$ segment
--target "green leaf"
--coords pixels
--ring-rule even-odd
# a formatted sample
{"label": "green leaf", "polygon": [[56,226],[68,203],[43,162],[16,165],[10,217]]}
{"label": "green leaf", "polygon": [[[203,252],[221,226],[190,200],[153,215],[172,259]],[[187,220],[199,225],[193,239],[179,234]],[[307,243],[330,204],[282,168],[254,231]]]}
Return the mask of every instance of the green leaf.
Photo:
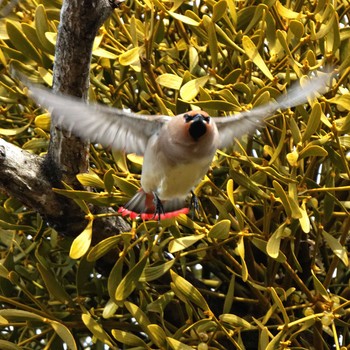
{"label": "green leaf", "polygon": [[223,322],[225,322],[230,324],[236,327],[240,327],[244,329],[249,329],[247,330],[255,329],[255,327],[251,325],[251,323],[240,317],[236,315],[232,314],[221,314],[219,317],[219,319]]}
{"label": "green leaf", "polygon": [[261,56],[257,48],[251,39],[247,36],[243,36],[242,41],[243,48],[248,57],[253,61],[253,62],[266,76],[268,78],[273,81],[273,76],[267,66],[265,62]]}
{"label": "green leaf", "polygon": [[165,262],[164,264],[160,264],[155,266],[148,266],[143,270],[141,275],[139,279],[140,282],[149,282],[157,279],[164,275],[174,264],[176,260],[174,260],[176,259]]}
{"label": "green leaf", "polygon": [[109,194],[113,191],[114,185],[114,180],[113,175],[115,172],[113,171],[115,170],[111,168],[105,173],[103,178],[104,186],[106,190]]}
{"label": "green leaf", "polygon": [[172,291],[168,291],[162,295],[157,299],[151,303],[147,305],[147,310],[151,312],[154,312],[162,314],[164,311],[166,306],[174,299],[175,293]]}
{"label": "green leaf", "polygon": [[310,139],[312,135],[316,132],[319,127],[321,121],[321,117],[323,113],[321,107],[320,103],[316,102],[313,106],[307,125],[302,137],[302,142],[304,142]]}
{"label": "green leaf", "polygon": [[78,259],[85,255],[89,248],[90,248],[92,237],[92,233],[93,219],[90,219],[86,227],[74,240],[71,246],[69,256],[73,259]]}
{"label": "green leaf", "polygon": [[163,329],[162,327],[161,327],[157,324],[151,324],[147,326],[150,335],[151,334],[152,336],[152,340],[155,344],[155,345],[161,349],[164,348],[165,350],[167,341],[166,336],[166,334]]}
{"label": "green leaf", "polygon": [[138,346],[142,347],[147,348],[146,344],[142,339],[135,335],[131,333],[122,330],[114,329],[111,332],[114,338],[119,342],[126,345],[131,346]]}
{"label": "green leaf", "polygon": [[87,256],[87,259],[90,263],[99,259],[109,252],[111,250],[117,247],[119,242],[120,242],[121,238],[118,234],[117,236],[108,237],[92,247]]}
{"label": "green leaf", "polygon": [[286,228],[287,223],[283,223],[282,225],[278,227],[276,231],[272,234],[267,243],[266,250],[267,254],[272,258],[275,259],[279,256],[281,239],[285,237],[289,237],[291,233],[291,231],[287,226]]}
{"label": "green leaf", "polygon": [[119,63],[124,66],[126,66],[139,62],[139,52],[140,48],[139,47],[135,47],[131,49],[127,51],[126,51],[119,56]]}
{"label": "green leaf", "polygon": [[89,186],[104,189],[104,183],[100,177],[91,171],[90,173],[85,173],[77,174],[76,176],[79,182],[84,186]]}
{"label": "green leaf", "polygon": [[311,269],[310,269],[312,276],[314,287],[316,292],[322,296],[325,300],[330,302],[331,300],[331,298],[329,296],[329,294],[326,289],[316,276],[313,270]]}
{"label": "green leaf", "polygon": [[103,328],[97,321],[93,319],[89,313],[83,313],[81,317],[83,322],[93,335],[102,342],[109,346],[109,347],[114,348],[114,344],[113,344],[109,335],[105,332]]}
{"label": "green leaf", "polygon": [[203,310],[205,311],[209,311],[209,307],[206,301],[200,292],[189,282],[182,277],[175,273],[174,271],[170,270],[171,277],[176,287],[183,295],[198,306]]}
{"label": "green leaf", "polygon": [[313,156],[318,157],[325,157],[329,154],[328,153],[323,147],[316,145],[309,144],[299,152],[299,159],[301,159]]}
{"label": "green leaf", "polygon": [[41,65],[42,65],[41,56],[40,54],[24,34],[19,25],[15,22],[8,20],[7,19],[6,26],[7,32],[11,41],[16,48],[17,49],[25,55]]}
{"label": "green leaf", "polygon": [[140,261],[136,264],[131,269],[125,276],[121,281],[117,288],[115,292],[115,300],[118,301],[122,301],[126,299],[133,291],[136,287],[137,282],[139,279],[142,273],[148,259],[148,254],[145,254]]}
{"label": "green leaf", "polygon": [[36,116],[34,123],[35,123],[35,126],[40,128],[46,131],[50,131],[51,119],[50,115],[49,113],[46,113]]}
{"label": "green leaf", "polygon": [[194,235],[177,238],[171,241],[170,241],[168,249],[170,253],[174,253],[185,249],[191,246],[200,240],[205,237],[204,233],[199,235]]}
{"label": "green leaf", "polygon": [[231,229],[231,224],[230,220],[221,220],[212,227],[209,232],[208,235],[209,238],[220,239],[225,239],[229,237],[230,227]]}
{"label": "green leaf", "polygon": [[59,337],[64,341],[67,346],[69,350],[77,350],[78,348],[76,344],[75,340],[71,332],[68,327],[59,322],[51,320],[48,321],[48,322],[54,330]]}
{"label": "green leaf", "polygon": [[13,128],[9,129],[0,128],[0,135],[7,136],[13,136],[18,135],[22,133],[28,129],[28,128],[31,124],[31,122],[22,127]]}
{"label": "green leaf", "polygon": [[227,6],[227,1],[225,0],[221,0],[213,5],[213,12],[211,20],[214,22],[216,22],[220,20],[224,15],[225,17]]}
{"label": "green leaf", "polygon": [[[253,244],[260,250],[266,254],[268,254],[267,251],[267,242],[264,240],[256,238],[253,238],[252,241]],[[275,260],[281,263],[284,263],[287,259],[285,255],[280,251],[278,245],[278,249],[277,247],[271,248],[272,252],[279,250],[279,252],[279,253]]]}
{"label": "green leaf", "polygon": [[176,350],[193,350],[193,348],[192,347],[185,344],[173,338],[169,337],[166,338],[166,339],[171,348],[171,349]]}
{"label": "green leaf", "polygon": [[50,27],[48,23],[48,20],[44,6],[41,4],[39,4],[36,9],[35,14],[35,24],[36,34],[41,44],[50,54],[54,54],[55,50],[55,47],[50,40],[47,39],[46,34],[47,33],[51,31]]}
{"label": "green leaf", "polygon": [[0,277],[6,278],[7,280],[9,272],[5,266],[1,263],[0,264]]}
{"label": "green leaf", "polygon": [[115,184],[122,192],[131,197],[135,195],[135,194],[139,189],[136,185],[129,181],[124,178],[118,176],[113,174],[114,182]]}
{"label": "green leaf", "polygon": [[22,350],[23,348],[18,346],[15,344],[11,342],[4,340],[0,340],[0,346],[1,350]]}
{"label": "green leaf", "polygon": [[187,16],[171,11],[167,11],[169,15],[178,20],[186,24],[194,26],[197,26],[201,23]]}
{"label": "green leaf", "polygon": [[288,19],[298,19],[306,17],[304,16],[306,15],[301,12],[297,12],[293,11],[289,8],[283,6],[280,2],[281,1],[276,1],[276,8],[280,16],[284,17]]}
{"label": "green leaf", "polygon": [[125,301],[124,304],[127,309],[130,313],[136,320],[145,333],[148,333],[148,329],[147,326],[151,324],[150,320],[148,318],[145,313],[141,310],[141,308],[131,302]]}
{"label": "green leaf", "polygon": [[164,73],[166,74],[159,75],[156,79],[156,82],[161,85],[168,88],[178,90],[180,89],[182,84],[183,78],[177,75],[168,73]]}
{"label": "green leaf", "polygon": [[334,237],[324,230],[322,230],[322,234],[329,247],[330,247],[333,252],[344,264],[347,268],[349,266],[348,253],[346,247],[347,246],[342,246],[338,240]]}
{"label": "green leaf", "polygon": [[51,271],[41,264],[37,263],[36,265],[39,272],[44,281],[45,285],[49,292],[51,296],[52,296],[57,300],[64,304],[67,304],[74,305],[74,304],[70,296],[63,287],[62,285],[53,274]]}
{"label": "green leaf", "polygon": [[200,87],[202,87],[206,84],[209,79],[209,76],[204,76],[191,80],[182,86],[180,90],[180,95],[183,100],[188,102],[191,101],[198,95]]}

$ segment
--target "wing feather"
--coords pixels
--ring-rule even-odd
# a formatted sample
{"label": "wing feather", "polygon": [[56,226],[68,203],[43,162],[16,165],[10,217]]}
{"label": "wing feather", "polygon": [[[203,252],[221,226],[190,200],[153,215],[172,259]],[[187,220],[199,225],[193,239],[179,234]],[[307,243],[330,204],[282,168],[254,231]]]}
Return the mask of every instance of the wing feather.
{"label": "wing feather", "polygon": [[275,100],[277,101],[272,101],[248,111],[226,117],[221,117],[213,118],[217,126],[220,137],[220,149],[229,146],[233,143],[235,138],[254,131],[260,126],[264,118],[273,115],[276,111],[294,107],[307,102],[309,97],[313,97],[318,93],[324,93],[326,90],[326,84],[330,77],[330,74],[324,73],[319,77],[310,79],[304,86],[295,86],[286,93]]}
{"label": "wing feather", "polygon": [[36,102],[50,111],[53,119],[57,126],[61,127],[84,139],[100,143],[105,146],[110,146],[115,149],[122,150],[128,153],[134,153],[143,155],[147,145],[148,139],[163,126],[163,124],[171,118],[167,116],[155,115],[150,116],[127,112],[123,110],[97,104],[87,104],[80,100],[74,97],[56,94],[44,88],[32,85],[29,85],[31,96]]}

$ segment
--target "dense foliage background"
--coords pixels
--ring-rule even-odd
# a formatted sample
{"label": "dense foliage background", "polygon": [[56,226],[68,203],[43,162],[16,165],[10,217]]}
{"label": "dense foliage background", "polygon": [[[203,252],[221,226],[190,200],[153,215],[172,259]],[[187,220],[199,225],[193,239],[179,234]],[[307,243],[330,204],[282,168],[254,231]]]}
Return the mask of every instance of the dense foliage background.
{"label": "dense foliage background", "polygon": [[[329,92],[306,105],[285,111],[267,119],[265,127],[251,136],[243,136],[231,150],[218,151],[209,173],[195,189],[201,203],[198,215],[164,221],[132,222],[130,231],[111,236],[90,249],[92,228],[99,215],[90,214],[89,204],[118,208],[138,189],[142,158],[102,149],[98,144],[91,147],[91,171],[77,178],[89,191],[69,189],[58,191],[61,195],[71,198],[85,210],[89,221],[83,233],[75,239],[63,236],[45,224],[39,215],[3,193],[0,200],[0,349],[248,349],[350,349],[350,297],[348,252],[350,223],[349,168],[350,137],[349,48],[350,41],[349,6],[345,1],[199,1],[194,3],[180,0],[172,2],[144,0],[124,2],[105,23],[95,41],[91,69],[90,100],[142,113],[174,115],[199,106],[214,117],[252,108],[281,94],[295,81],[329,67],[337,69],[329,84]],[[49,138],[50,117],[27,97],[27,89],[9,74],[12,68],[22,71],[33,80],[47,85],[51,84],[56,35],[59,22],[60,0],[28,1],[20,3],[0,24],[0,136],[29,152],[45,155]]]}

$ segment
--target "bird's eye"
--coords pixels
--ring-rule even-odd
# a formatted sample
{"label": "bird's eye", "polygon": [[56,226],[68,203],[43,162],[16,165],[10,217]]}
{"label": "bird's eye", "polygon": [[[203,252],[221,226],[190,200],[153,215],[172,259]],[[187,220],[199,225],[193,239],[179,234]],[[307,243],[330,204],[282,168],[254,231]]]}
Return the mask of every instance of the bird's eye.
{"label": "bird's eye", "polygon": [[210,117],[204,117],[205,122],[208,123],[210,122]]}
{"label": "bird's eye", "polygon": [[187,123],[193,120],[193,116],[189,115],[190,114],[185,114],[184,117],[186,123]]}

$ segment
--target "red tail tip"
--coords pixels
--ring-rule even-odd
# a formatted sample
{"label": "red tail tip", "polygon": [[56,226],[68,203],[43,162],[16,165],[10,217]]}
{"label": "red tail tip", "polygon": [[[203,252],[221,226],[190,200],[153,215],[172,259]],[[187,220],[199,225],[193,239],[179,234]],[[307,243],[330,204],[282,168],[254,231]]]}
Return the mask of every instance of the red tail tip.
{"label": "red tail tip", "polygon": [[123,217],[128,216],[132,219],[135,219],[139,217],[143,220],[153,220],[151,219],[158,220],[162,220],[171,218],[176,217],[181,214],[185,214],[185,215],[189,213],[189,208],[184,208],[174,211],[164,213],[160,214],[160,217],[158,217],[158,214],[150,213],[137,213],[123,207],[120,207],[118,211]]}

